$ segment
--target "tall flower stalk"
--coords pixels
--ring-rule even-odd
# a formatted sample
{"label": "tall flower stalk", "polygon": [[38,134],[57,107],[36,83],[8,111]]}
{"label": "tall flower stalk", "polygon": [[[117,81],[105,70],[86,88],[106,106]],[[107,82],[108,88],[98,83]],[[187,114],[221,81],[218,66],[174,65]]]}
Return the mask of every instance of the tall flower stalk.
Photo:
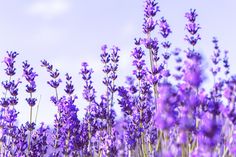
{"label": "tall flower stalk", "polygon": [[[19,80],[14,80],[13,77],[16,73],[15,63],[15,59],[19,54],[16,52],[10,51],[12,52],[7,52],[7,56],[5,57],[3,61],[6,65],[5,72],[9,79],[7,81],[3,81],[2,84],[5,90],[4,96],[2,97],[0,101],[1,108],[0,115],[1,113],[0,120],[0,133],[1,131],[0,140],[1,138],[0,145],[0,155],[3,156],[14,156],[14,152],[12,151],[16,148],[13,142],[15,138],[14,134],[16,130],[16,124],[18,112],[16,111],[15,107],[18,103],[18,85],[22,82],[18,79]],[[12,147],[9,146],[13,145],[12,146]]]}
{"label": "tall flower stalk", "polygon": [[[31,126],[32,124],[33,108],[36,104],[37,99],[35,98],[33,98],[33,94],[36,90],[36,86],[35,79],[38,75],[37,73],[32,70],[35,70],[31,67],[30,66],[27,61],[23,62],[23,76],[26,80],[29,83],[26,86],[26,92],[29,93],[30,97],[25,99],[30,107],[30,115],[29,122]],[[31,142],[32,130],[30,130],[30,132],[28,142],[28,153],[30,152],[31,146]]]}
{"label": "tall flower stalk", "polygon": [[83,79],[85,83],[83,92],[83,96],[85,100],[89,103],[88,107],[86,109],[85,122],[87,126],[88,140],[87,150],[86,150],[89,154],[89,156],[92,156],[92,139],[94,126],[93,126],[95,123],[95,118],[92,111],[95,109],[96,102],[95,99],[96,96],[95,95],[96,92],[94,88],[93,87],[92,83],[91,76],[93,72],[93,70],[92,69],[88,69],[88,64],[85,62],[82,63],[82,68],[80,74],[82,75],[82,79]]}

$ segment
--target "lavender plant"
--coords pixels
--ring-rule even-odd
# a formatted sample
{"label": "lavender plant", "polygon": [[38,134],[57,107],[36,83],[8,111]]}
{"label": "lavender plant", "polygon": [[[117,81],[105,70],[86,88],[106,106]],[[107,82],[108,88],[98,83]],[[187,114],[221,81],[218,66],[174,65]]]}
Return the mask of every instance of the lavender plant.
{"label": "lavender plant", "polygon": [[[30,108],[29,119],[25,124],[17,125],[18,112],[15,107],[19,102],[18,91],[21,80],[16,78],[15,58],[19,56],[17,52],[8,52],[3,61],[5,65],[5,73],[8,77],[6,81],[2,81],[3,95],[0,100],[0,157],[41,157],[45,156],[56,157],[113,157],[117,156],[124,157],[199,157],[203,156],[216,157],[236,157],[236,132],[235,128],[236,120],[235,102],[236,98],[236,75],[230,75],[230,69],[228,51],[221,51],[217,37],[212,38],[213,52],[209,71],[212,75],[212,86],[209,90],[203,85],[207,77],[204,67],[202,54],[198,50],[198,44],[201,38],[199,32],[201,28],[197,21],[198,14],[194,8],[185,14],[187,21],[185,28],[187,34],[183,39],[190,45],[182,51],[179,47],[172,50],[171,42],[168,38],[173,31],[164,17],[159,18],[160,7],[155,0],[144,0],[144,21],[142,28],[144,37],[135,39],[133,51],[131,50],[133,72],[126,79],[125,84],[117,84],[119,57],[120,50],[116,45],[109,49],[107,45],[102,46],[100,55],[104,74],[102,83],[105,87],[103,94],[98,99],[92,76],[94,72],[87,62],[82,62],[80,74],[84,83],[82,95],[76,93],[73,78],[66,72],[64,94],[59,92],[62,79],[58,69],[45,60],[41,60],[41,66],[47,70],[51,78],[47,83],[56,92],[50,98],[57,110],[52,128],[50,128],[43,123],[39,124],[33,121],[33,108],[36,104],[36,78],[41,75],[36,73],[27,61],[23,62],[23,77],[27,83],[25,91],[30,95],[25,99]],[[78,119],[79,106],[76,100],[81,96],[87,101],[84,118]],[[173,64],[170,59],[175,59],[175,69],[169,68],[169,64]],[[121,112],[123,116],[119,119],[115,116],[117,112]],[[122,111],[115,111],[114,106],[119,106]]]}

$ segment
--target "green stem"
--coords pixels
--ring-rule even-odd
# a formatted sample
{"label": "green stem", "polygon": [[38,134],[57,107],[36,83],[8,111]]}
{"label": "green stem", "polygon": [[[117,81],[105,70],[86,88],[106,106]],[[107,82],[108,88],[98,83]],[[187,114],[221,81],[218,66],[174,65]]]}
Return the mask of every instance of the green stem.
{"label": "green stem", "polygon": [[160,152],[161,154],[162,150],[162,138],[163,134],[162,136],[163,133],[160,129],[158,132],[158,141],[157,148],[157,152]]}
{"label": "green stem", "polygon": [[[32,131],[30,128],[30,131],[28,141],[28,156],[29,156],[31,145],[31,141]],[[32,123],[32,116],[33,108],[34,107],[30,106],[30,121],[29,122],[31,126]],[[30,93],[30,98],[32,98],[32,93]]]}
{"label": "green stem", "polygon": [[35,125],[37,123],[37,119],[38,115],[39,107],[41,100],[41,94],[39,100],[36,110],[35,121]]}
{"label": "green stem", "polygon": [[66,145],[66,154],[63,156],[67,157],[70,155],[67,153],[69,145],[70,131],[69,131],[67,135],[67,138],[65,143]]}
{"label": "green stem", "polygon": [[[59,132],[59,126],[57,125],[56,131],[56,135],[55,142],[53,147],[56,149],[58,146],[58,142],[59,138],[58,140],[59,134],[58,136]],[[55,88],[56,100],[57,102],[59,98],[57,88]],[[59,110],[58,112],[59,116],[59,121],[61,117],[61,114]]]}
{"label": "green stem", "polygon": [[152,144],[150,142],[148,143],[149,151],[151,154],[153,150]]}

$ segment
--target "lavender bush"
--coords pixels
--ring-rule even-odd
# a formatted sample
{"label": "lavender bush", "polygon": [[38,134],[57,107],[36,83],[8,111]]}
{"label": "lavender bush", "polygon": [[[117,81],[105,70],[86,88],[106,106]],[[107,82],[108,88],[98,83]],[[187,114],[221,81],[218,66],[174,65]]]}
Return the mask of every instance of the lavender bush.
{"label": "lavender bush", "polygon": [[[26,60],[22,64],[23,80],[16,79],[15,58],[19,56],[17,52],[8,52],[3,61],[8,79],[1,82],[4,92],[0,101],[0,157],[41,157],[45,156],[54,157],[116,157],[189,157],[236,157],[236,132],[234,126],[236,122],[235,102],[236,98],[236,76],[230,74],[230,66],[228,60],[228,51],[222,52],[215,36],[212,41],[212,54],[210,71],[212,75],[213,87],[206,90],[203,85],[207,77],[204,71],[203,58],[197,47],[201,39],[199,32],[201,28],[197,21],[198,14],[194,8],[185,14],[186,20],[185,30],[186,34],[184,38],[189,46],[182,50],[178,48],[172,50],[171,43],[168,38],[172,31],[167,21],[163,16],[158,20],[156,16],[160,10],[158,3],[153,0],[145,0],[144,7],[144,22],[142,26],[144,37],[135,39],[133,48],[131,52],[133,71],[127,78],[125,85],[117,84],[117,76],[120,49],[116,46],[110,48],[106,45],[101,46],[101,60],[104,76],[102,83],[106,89],[99,99],[93,84],[93,71],[87,62],[82,63],[80,73],[84,83],[82,96],[86,100],[87,105],[83,119],[78,118],[78,106],[75,101],[77,97],[71,76],[67,73],[64,80],[66,85],[62,96],[57,93],[64,78],[57,69],[46,60],[41,60],[41,66],[46,69],[51,78],[47,83],[55,92],[50,98],[57,109],[54,119],[54,126],[50,128],[43,123],[37,125],[32,114],[38,100],[33,96],[37,88],[35,79],[40,76]],[[19,112],[14,108],[18,103],[18,88],[26,82],[25,90],[28,94],[26,101],[30,107],[29,121],[18,126],[17,119]],[[175,69],[169,68],[170,58],[175,60]],[[123,118],[116,118],[116,112],[123,112]],[[113,110],[116,105],[120,105],[121,111]],[[159,31],[158,35],[152,32]]]}

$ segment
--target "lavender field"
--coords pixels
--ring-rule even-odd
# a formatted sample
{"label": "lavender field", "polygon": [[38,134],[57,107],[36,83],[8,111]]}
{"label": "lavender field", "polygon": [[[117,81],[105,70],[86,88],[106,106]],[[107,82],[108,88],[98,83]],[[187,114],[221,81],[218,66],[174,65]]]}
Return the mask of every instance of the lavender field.
{"label": "lavender field", "polygon": [[[137,18],[143,19],[143,23],[139,27],[139,34],[131,43],[132,50],[125,50],[116,43],[101,44],[97,51],[100,60],[95,60],[88,54],[86,60],[80,63],[75,59],[68,60],[63,56],[61,60],[65,60],[66,65],[61,65],[54,60],[60,56],[60,52],[49,60],[45,54],[41,59],[34,53],[27,56],[21,56],[21,52],[9,50],[5,53],[0,50],[5,55],[1,60],[1,69],[0,128],[0,157],[236,157],[236,113],[235,109],[236,93],[236,76],[233,63],[234,59],[229,51],[220,45],[225,41],[218,40],[217,33],[222,34],[224,27],[221,32],[215,32],[216,36],[209,34],[208,50],[211,54],[208,60],[200,43],[204,41],[201,34],[207,26],[199,22],[201,14],[196,7],[181,11],[183,16],[175,18],[184,18],[182,39],[186,44],[175,45],[175,26],[170,25],[168,18],[164,17],[162,13],[166,10],[158,0],[144,0],[142,16]],[[66,9],[65,5],[57,5],[55,10]],[[42,6],[38,5],[31,12],[35,13]],[[42,18],[54,20],[52,16],[46,16]],[[35,68],[35,59],[40,68]],[[76,57],[68,52],[68,57]],[[126,27],[126,34],[131,27]],[[74,67],[66,69],[68,65]],[[108,19],[105,25],[109,25]],[[89,32],[89,26],[85,33]],[[80,81],[75,80],[79,77]]]}

